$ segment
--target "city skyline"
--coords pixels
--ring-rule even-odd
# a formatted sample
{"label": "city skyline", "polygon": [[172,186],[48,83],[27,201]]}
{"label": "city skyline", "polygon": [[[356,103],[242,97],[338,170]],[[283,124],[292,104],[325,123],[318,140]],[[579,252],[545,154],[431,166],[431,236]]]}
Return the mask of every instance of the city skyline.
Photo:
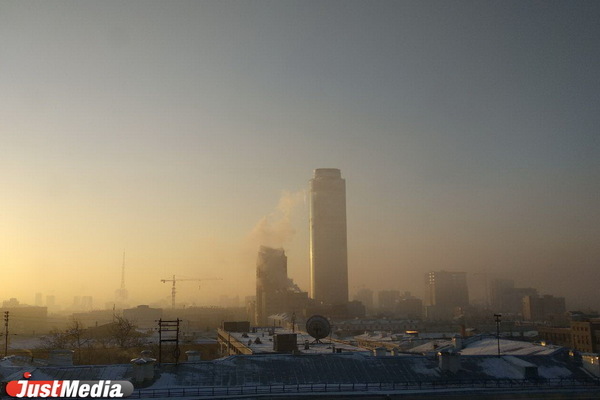
{"label": "city skyline", "polygon": [[174,275],[193,278],[222,277],[222,281],[178,287],[180,300],[202,304],[223,294],[242,297],[254,293],[256,252],[260,245],[285,248],[289,275],[303,291],[309,288],[308,179],[315,168],[339,168],[347,181],[348,266],[350,295],[363,285],[374,290],[397,289],[423,297],[423,275],[429,271],[464,271],[470,276],[511,279],[521,288],[536,287],[540,293],[566,297],[568,308],[598,307],[600,297],[594,285],[600,277],[600,214],[597,209],[600,190],[600,51],[599,2],[338,1],[176,2],[132,1],[125,3],[0,1],[0,11],[0,201],[0,271],[6,284],[1,297],[32,304],[38,291],[70,304],[74,296],[92,296],[97,304],[109,302],[121,284],[122,252],[126,250],[126,287],[130,300],[145,303],[156,297],[170,301],[170,286],[159,281]]}

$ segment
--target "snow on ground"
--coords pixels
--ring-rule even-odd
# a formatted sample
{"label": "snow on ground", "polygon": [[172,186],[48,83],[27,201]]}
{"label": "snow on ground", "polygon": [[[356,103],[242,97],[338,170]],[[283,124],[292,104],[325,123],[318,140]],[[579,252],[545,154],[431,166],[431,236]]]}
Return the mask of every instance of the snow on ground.
{"label": "snow on ground", "polygon": [[452,340],[435,340],[430,342],[417,346],[414,347],[409,350],[411,353],[423,353],[433,351],[439,348],[448,346],[452,344]]}
{"label": "snow on ground", "polygon": [[161,373],[159,377],[159,378],[149,387],[153,389],[164,388],[173,388],[178,386],[176,384],[177,380],[177,376],[176,374],[168,373],[163,373],[165,372]]}
{"label": "snow on ground", "polygon": [[228,356],[215,360],[214,362],[224,366],[228,366],[235,367],[238,365],[234,362],[235,356]]}
{"label": "snow on ground", "polygon": [[538,372],[539,376],[545,378],[549,379],[556,378],[563,378],[570,377],[573,375],[571,371],[565,367],[557,366],[538,366]]}
{"label": "snow on ground", "polygon": [[[557,351],[558,347],[552,346],[543,346],[527,342],[510,340],[500,339],[500,350],[501,354],[509,355],[550,355]],[[498,342],[496,338],[487,338],[473,342],[467,345],[467,347],[461,350],[461,355],[494,355],[498,353]]]}
{"label": "snow on ground", "polygon": [[424,363],[420,362],[414,362],[411,366],[412,371],[419,374],[428,375],[434,377],[438,377],[440,376],[440,372],[439,368],[428,368]]}
{"label": "snow on ground", "polygon": [[128,370],[129,366],[127,365],[111,365],[113,366],[108,367],[103,371],[103,375],[98,379],[114,379],[115,376],[125,376]]}
{"label": "snow on ground", "polygon": [[501,358],[487,358],[482,360],[479,364],[480,367],[485,374],[498,378],[519,379],[523,379],[523,374],[515,368],[510,364],[505,361]]}

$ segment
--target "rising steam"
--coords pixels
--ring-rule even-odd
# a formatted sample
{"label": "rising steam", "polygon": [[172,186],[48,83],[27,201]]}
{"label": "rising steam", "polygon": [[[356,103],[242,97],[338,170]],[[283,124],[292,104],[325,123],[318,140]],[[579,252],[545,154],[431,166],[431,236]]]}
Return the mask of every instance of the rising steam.
{"label": "rising steam", "polygon": [[250,233],[250,239],[256,250],[261,245],[277,248],[282,247],[292,241],[296,232],[292,223],[292,218],[296,209],[304,202],[304,191],[295,192],[283,191],[278,203],[276,210],[272,213],[260,219]]}

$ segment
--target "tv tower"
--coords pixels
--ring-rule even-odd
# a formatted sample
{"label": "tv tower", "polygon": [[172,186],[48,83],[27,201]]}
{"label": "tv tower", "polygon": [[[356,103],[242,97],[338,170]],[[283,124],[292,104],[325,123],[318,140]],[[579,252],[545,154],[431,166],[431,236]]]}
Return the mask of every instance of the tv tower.
{"label": "tv tower", "polygon": [[121,284],[120,288],[115,291],[115,295],[117,303],[124,303],[127,301],[128,297],[128,292],[126,288],[125,287],[125,252],[123,252],[122,263],[121,280]]}

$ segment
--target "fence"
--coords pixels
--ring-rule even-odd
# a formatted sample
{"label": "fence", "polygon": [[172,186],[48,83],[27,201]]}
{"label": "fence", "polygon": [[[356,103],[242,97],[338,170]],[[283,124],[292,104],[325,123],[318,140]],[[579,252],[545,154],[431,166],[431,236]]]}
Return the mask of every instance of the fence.
{"label": "fence", "polygon": [[345,383],[337,384],[325,383],[321,384],[273,385],[208,387],[196,387],[135,390],[129,398],[153,398],[186,397],[190,396],[202,397],[276,394],[293,393],[354,392],[377,391],[425,390],[468,389],[522,389],[527,390],[559,388],[567,389],[572,388],[600,388],[600,379],[554,378],[556,379],[530,380],[498,379],[492,380],[447,380],[382,383]]}

